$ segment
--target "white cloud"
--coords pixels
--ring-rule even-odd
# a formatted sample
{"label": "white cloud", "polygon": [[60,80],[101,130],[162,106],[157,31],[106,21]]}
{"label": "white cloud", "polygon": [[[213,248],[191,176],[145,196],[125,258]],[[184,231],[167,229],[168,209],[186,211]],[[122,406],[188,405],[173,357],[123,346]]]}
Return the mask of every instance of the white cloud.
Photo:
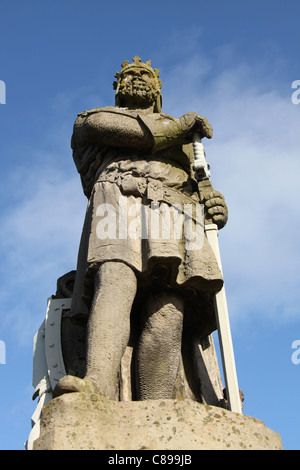
{"label": "white cloud", "polygon": [[[238,63],[234,66],[221,61],[220,50],[215,56],[217,64],[199,51],[185,62],[171,69],[162,78],[167,91],[164,111],[177,117],[191,109],[208,117],[214,128],[214,139],[204,142],[211,169],[213,186],[224,194],[229,206],[229,223],[219,235],[230,313],[234,322],[256,320],[258,315],[275,320],[298,316],[298,249],[299,209],[297,193],[300,166],[299,159],[299,107],[292,104],[290,98],[283,97],[275,85],[277,79],[266,80],[264,64],[255,69],[253,64]],[[47,297],[54,293],[57,278],[76,266],[77,251],[85,212],[86,200],[82,194],[79,177],[75,172],[70,175],[58,161],[58,156],[48,155],[43,158],[43,151],[36,150],[44,164],[30,169],[30,173],[14,172],[12,183],[16,189],[13,200],[1,218],[2,230],[1,237],[3,258],[1,296],[2,305],[11,308],[2,322],[14,329],[20,337],[29,324],[28,336],[32,337],[32,328],[45,305]],[[71,93],[61,105],[67,109],[75,98]],[[59,158],[68,162],[70,154],[69,147]],[[230,57],[230,47],[225,54]],[[218,75],[213,73],[219,68]]]}
{"label": "white cloud", "polygon": [[70,270],[76,269],[77,254],[86,203],[86,199],[82,193],[79,178],[74,175],[70,177],[61,170],[41,165],[38,169],[33,167],[28,175],[23,174],[21,179],[15,175],[13,180],[19,180],[18,198],[1,217],[1,246],[2,259],[0,296],[2,307],[7,312],[1,319],[2,328],[9,329],[15,332],[16,337],[20,343],[28,344],[37,328],[45,312],[47,298],[56,292],[56,279]]}
{"label": "white cloud", "polygon": [[[234,322],[247,319],[257,321],[257,315],[275,322],[298,316],[298,300],[299,284],[297,272],[300,261],[298,246],[300,222],[298,196],[300,169],[300,140],[299,136],[300,108],[292,104],[290,97],[281,95],[282,83],[276,83],[276,78],[268,68],[268,61],[257,66],[236,61],[234,65],[229,65],[214,77],[213,68],[207,65],[208,61],[204,60],[207,73],[201,75],[202,64],[198,54],[189,58],[188,63],[182,63],[182,70],[171,82],[174,87],[168,93],[169,108],[163,110],[177,117],[190,110],[196,111],[208,117],[214,129],[214,138],[210,141],[204,141],[211,170],[211,179],[214,187],[223,193],[229,206],[229,221],[227,226],[220,234],[221,252],[229,301]],[[173,70],[169,73],[173,78]]]}

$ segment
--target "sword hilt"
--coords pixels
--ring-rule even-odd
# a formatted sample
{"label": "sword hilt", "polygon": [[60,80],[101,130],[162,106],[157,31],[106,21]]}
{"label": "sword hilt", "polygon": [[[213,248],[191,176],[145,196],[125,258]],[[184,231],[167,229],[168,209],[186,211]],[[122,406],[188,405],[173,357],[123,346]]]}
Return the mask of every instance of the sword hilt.
{"label": "sword hilt", "polygon": [[196,179],[199,181],[200,180],[209,179],[210,177],[210,167],[206,160],[206,156],[205,151],[200,134],[195,134],[193,139],[194,157],[194,164],[193,168],[195,172]]}

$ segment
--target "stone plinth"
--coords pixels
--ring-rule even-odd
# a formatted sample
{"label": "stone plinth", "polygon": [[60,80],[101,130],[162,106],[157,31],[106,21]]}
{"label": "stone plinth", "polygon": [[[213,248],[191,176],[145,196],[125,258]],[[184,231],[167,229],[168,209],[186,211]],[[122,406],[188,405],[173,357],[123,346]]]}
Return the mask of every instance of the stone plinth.
{"label": "stone plinth", "polygon": [[255,418],[230,412],[221,408],[200,404],[191,400],[153,400],[141,402],[113,402],[96,395],[92,395],[77,393],[69,393],[52,400],[43,408],[40,426],[40,437],[34,442],[33,449],[39,450],[192,450],[282,450],[280,435],[265,426],[263,422]]}

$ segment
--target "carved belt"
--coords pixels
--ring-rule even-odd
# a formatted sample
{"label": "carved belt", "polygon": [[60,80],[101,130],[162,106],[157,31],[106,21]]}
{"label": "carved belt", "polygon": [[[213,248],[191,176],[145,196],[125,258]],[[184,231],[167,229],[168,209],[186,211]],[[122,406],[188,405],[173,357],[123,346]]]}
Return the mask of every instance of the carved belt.
{"label": "carved belt", "polygon": [[199,203],[199,200],[185,194],[178,190],[165,185],[159,180],[149,177],[134,177],[128,174],[123,175],[119,173],[113,173],[111,174],[103,175],[98,178],[96,182],[109,182],[117,184],[120,188],[123,195],[131,195],[144,198],[148,202],[158,203],[161,202],[165,202],[172,205],[179,204],[195,204]]}

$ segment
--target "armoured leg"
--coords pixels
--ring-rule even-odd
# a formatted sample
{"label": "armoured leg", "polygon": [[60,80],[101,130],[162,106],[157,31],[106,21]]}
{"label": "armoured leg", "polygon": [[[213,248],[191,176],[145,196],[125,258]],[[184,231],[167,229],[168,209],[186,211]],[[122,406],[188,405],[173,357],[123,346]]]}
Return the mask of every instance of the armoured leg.
{"label": "armoured leg", "polygon": [[132,305],[135,297],[137,284],[136,277],[131,268],[121,262],[106,262],[101,265],[95,277],[95,286],[93,302],[90,310],[87,331],[86,373],[84,379],[71,376],[64,376],[57,384],[54,391],[54,397],[64,393],[77,392],[98,393],[114,400],[118,399],[118,385],[121,360],[128,342],[130,334],[130,317]]}
{"label": "armoured leg", "polygon": [[159,293],[149,297],[147,305],[147,313],[143,329],[138,346],[137,361],[137,389],[138,399],[142,400],[151,399],[171,399],[178,369],[181,351],[182,328],[183,320],[183,301],[178,294],[172,293]]}
{"label": "armoured leg", "polygon": [[107,262],[102,264],[95,278],[95,291],[88,324],[87,339],[86,374],[85,379],[97,384],[100,394],[105,395],[109,399],[117,399],[120,363],[129,339],[130,331],[130,315],[133,302],[135,297],[137,284],[136,277],[131,268],[121,262]]}

